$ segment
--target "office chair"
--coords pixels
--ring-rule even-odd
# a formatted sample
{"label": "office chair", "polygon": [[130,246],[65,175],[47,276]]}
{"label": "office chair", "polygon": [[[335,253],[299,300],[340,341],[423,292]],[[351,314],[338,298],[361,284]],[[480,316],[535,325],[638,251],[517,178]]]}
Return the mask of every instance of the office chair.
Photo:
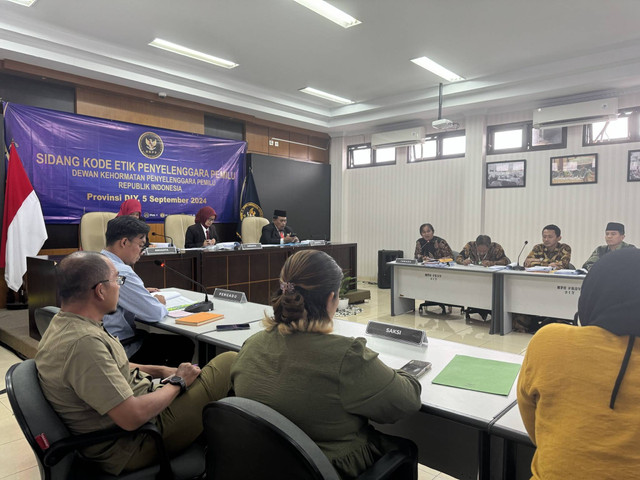
{"label": "office chair", "polygon": [[51,322],[52,318],[60,311],[60,307],[52,306],[47,306],[38,308],[34,312],[34,316],[36,327],[41,337],[43,336],[46,330]]}
{"label": "office chair", "polygon": [[269,220],[265,218],[261,217],[246,217],[242,220],[241,231],[242,243],[259,243],[262,233],[262,229],[264,226],[269,224]]}
{"label": "office chair", "polygon": [[187,228],[195,223],[195,215],[177,214],[172,215],[168,215],[165,217],[164,230],[164,235],[171,237],[173,241],[174,246],[181,249],[185,248],[185,236]]}
{"label": "office chair", "polygon": [[[43,480],[82,480],[86,479],[99,480],[135,480],[176,479],[184,480],[203,477],[205,471],[204,450],[200,445],[194,444],[175,458],[169,459],[165,451],[161,434],[154,424],[148,423],[132,433],[116,427],[101,431],[78,435],[71,434],[45,398],[40,387],[35,361],[31,359],[12,366],[6,374],[6,390],[17,422],[36,456],[41,476]],[[116,476],[103,472],[94,464],[81,458],[78,451],[84,447],[138,433],[145,433],[154,439],[160,460],[159,464]]]}
{"label": "office chair", "polygon": [[[313,440],[291,421],[271,408],[254,400],[237,397],[229,397],[208,404],[203,411],[204,432],[208,445],[206,458],[207,468],[206,480],[252,479],[257,480],[284,479],[308,480],[340,480],[339,476],[328,459]],[[407,439],[398,439],[406,450],[387,453],[365,472],[359,476],[358,480],[389,479],[417,479],[417,447]]]}
{"label": "office chair", "polygon": [[116,217],[116,213],[98,211],[100,212],[89,212],[84,214],[81,219],[79,228],[80,244],[80,249],[87,251],[94,251],[99,252],[106,247],[106,243],[105,234],[108,222],[112,219]]}

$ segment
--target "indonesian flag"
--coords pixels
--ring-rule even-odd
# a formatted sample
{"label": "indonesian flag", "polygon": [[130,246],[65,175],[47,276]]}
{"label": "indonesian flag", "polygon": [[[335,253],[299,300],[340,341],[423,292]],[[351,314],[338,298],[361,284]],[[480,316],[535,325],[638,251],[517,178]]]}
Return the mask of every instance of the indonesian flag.
{"label": "indonesian flag", "polygon": [[5,279],[9,288],[17,292],[23,283],[22,277],[26,272],[26,257],[37,255],[47,237],[46,229],[41,207],[39,200],[29,180],[13,143],[10,145],[5,194],[4,213],[4,219],[0,252],[0,267],[5,267]]}

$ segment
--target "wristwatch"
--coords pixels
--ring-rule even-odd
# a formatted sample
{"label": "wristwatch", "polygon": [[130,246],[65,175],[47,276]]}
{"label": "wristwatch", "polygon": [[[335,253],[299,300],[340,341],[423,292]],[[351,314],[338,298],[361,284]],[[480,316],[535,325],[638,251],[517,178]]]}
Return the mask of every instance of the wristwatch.
{"label": "wristwatch", "polygon": [[180,394],[186,392],[187,388],[186,383],[182,377],[178,376],[172,376],[163,380],[162,383],[164,384],[168,383],[172,385],[180,386]]}

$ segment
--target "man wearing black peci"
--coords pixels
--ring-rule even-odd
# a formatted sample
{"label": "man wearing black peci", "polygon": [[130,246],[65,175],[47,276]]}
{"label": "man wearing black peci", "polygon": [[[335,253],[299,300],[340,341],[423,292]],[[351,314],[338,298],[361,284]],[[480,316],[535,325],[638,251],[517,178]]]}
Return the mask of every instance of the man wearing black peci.
{"label": "man wearing black peci", "polygon": [[274,210],[273,218],[273,222],[263,227],[260,243],[265,244],[277,244],[294,243],[299,242],[298,237],[293,232],[291,228],[287,227],[287,212],[283,210]]}

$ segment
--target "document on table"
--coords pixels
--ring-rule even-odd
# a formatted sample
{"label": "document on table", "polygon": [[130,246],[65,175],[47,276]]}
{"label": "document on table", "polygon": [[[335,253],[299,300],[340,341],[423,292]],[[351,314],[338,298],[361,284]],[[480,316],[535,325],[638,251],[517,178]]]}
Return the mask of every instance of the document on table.
{"label": "document on table", "polygon": [[172,291],[162,291],[157,293],[165,297],[166,303],[167,311],[180,310],[196,302],[187,298],[183,296],[178,292]]}
{"label": "document on table", "polygon": [[432,383],[446,386],[482,392],[507,396],[511,389],[520,369],[520,364],[460,355],[456,355],[442,371],[433,379]]}
{"label": "document on table", "polygon": [[535,267],[531,267],[524,269],[528,272],[551,272],[553,269],[553,267],[547,266],[533,266]]}

